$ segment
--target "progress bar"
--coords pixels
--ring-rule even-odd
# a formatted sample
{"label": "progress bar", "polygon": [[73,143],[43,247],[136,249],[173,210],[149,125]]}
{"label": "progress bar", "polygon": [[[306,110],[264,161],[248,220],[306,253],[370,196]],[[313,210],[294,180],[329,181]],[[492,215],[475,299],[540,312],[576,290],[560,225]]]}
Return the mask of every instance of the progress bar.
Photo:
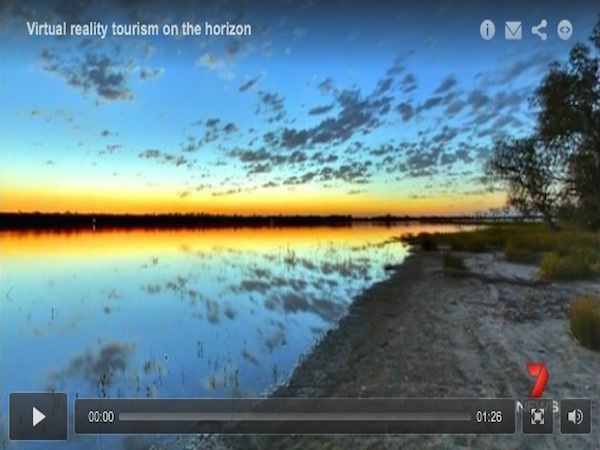
{"label": "progress bar", "polygon": [[290,398],[244,399],[76,399],[75,404],[75,434],[194,434],[198,433],[237,434],[421,434],[513,434],[516,428],[514,399],[371,399],[358,398],[310,399]]}
{"label": "progress bar", "polygon": [[471,421],[471,414],[460,412],[453,413],[417,412],[399,412],[395,413],[375,412],[331,412],[327,413],[321,412],[232,412],[227,413],[209,412],[121,412],[118,417],[120,421],[242,421],[364,421]]}

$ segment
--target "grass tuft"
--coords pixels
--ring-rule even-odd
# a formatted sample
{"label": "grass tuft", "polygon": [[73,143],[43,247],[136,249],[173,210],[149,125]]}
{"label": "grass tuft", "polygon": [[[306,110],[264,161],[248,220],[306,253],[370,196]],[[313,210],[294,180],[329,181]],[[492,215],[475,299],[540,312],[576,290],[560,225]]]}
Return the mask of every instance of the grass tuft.
{"label": "grass tuft", "polygon": [[571,303],[569,312],[570,318],[570,327],[574,337],[583,346],[600,352],[600,300],[589,296],[575,298]]}
{"label": "grass tuft", "polygon": [[518,263],[523,264],[536,264],[540,261],[540,257],[539,253],[535,251],[530,249],[523,245],[515,239],[509,238],[506,243],[504,248],[504,252],[506,260],[510,262]]}
{"label": "grass tuft", "polygon": [[578,229],[567,225],[557,231],[551,231],[542,223],[520,223],[485,226],[472,230],[447,233],[435,233],[403,237],[403,241],[413,245],[421,245],[424,240],[429,248],[449,247],[454,252],[464,251],[473,253],[503,251],[507,261],[531,264],[540,264],[540,274],[543,278],[564,280],[585,278],[596,275],[600,277],[600,233]]}
{"label": "grass tuft", "polygon": [[423,251],[433,251],[437,250],[437,244],[430,233],[421,233],[419,236],[420,242],[420,246]]}
{"label": "grass tuft", "polygon": [[447,269],[462,270],[466,270],[466,266],[462,257],[456,255],[451,252],[447,251],[443,254],[443,267]]}
{"label": "grass tuft", "polygon": [[544,256],[540,264],[539,270],[539,274],[542,279],[551,280],[567,280],[584,279],[590,277],[593,273],[592,269],[593,265],[590,261],[590,256],[583,252],[574,252],[565,254],[555,253],[551,253]]}

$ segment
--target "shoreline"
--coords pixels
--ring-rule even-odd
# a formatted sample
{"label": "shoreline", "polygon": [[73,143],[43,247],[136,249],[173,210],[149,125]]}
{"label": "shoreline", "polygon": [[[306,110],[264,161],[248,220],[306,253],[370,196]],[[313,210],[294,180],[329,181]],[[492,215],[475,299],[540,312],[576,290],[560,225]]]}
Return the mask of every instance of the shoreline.
{"label": "shoreline", "polygon": [[497,254],[463,254],[469,270],[474,274],[503,276],[502,281],[492,282],[475,277],[454,277],[443,273],[441,252],[416,252],[409,256],[390,277],[373,285],[355,299],[337,327],[327,332],[305,357],[300,360],[286,384],[275,389],[270,397],[382,397],[513,398],[520,400],[527,398],[533,382],[525,370],[528,361],[543,361],[549,369],[551,379],[543,398],[593,398],[592,435],[560,435],[560,417],[554,414],[554,433],[550,435],[522,435],[519,413],[515,435],[283,436],[191,436],[178,438],[182,448],[199,449],[243,450],[253,448],[285,449],[350,448],[420,448],[433,447],[464,448],[573,448],[600,448],[599,404],[600,382],[600,354],[579,346],[570,336],[567,312],[570,299],[582,293],[600,294],[600,285],[597,281],[548,284],[534,288],[522,283],[506,281],[508,277],[520,281],[536,279],[537,273],[534,267],[508,263]]}
{"label": "shoreline", "polygon": [[279,228],[328,226],[333,227],[350,227],[357,224],[382,224],[388,226],[393,224],[408,223],[451,225],[504,225],[522,222],[527,223],[536,222],[534,218],[514,216],[496,217],[466,216],[425,216],[391,215],[356,216],[345,214],[307,214],[303,215],[293,214],[284,215],[278,214],[259,214],[261,215],[195,213],[120,214],[110,213],[48,213],[30,212],[26,213],[8,212],[0,212],[0,232],[72,232],[89,230],[100,231],[139,229],[195,229],[218,228],[252,228],[275,227]]}

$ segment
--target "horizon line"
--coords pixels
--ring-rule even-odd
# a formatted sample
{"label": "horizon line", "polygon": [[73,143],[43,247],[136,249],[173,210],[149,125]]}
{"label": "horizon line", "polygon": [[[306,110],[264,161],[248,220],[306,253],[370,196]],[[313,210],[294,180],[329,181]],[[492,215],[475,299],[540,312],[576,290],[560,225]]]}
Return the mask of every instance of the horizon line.
{"label": "horizon line", "polygon": [[396,213],[388,213],[367,215],[343,214],[338,213],[334,214],[319,214],[315,213],[303,214],[283,214],[279,213],[255,214],[244,214],[193,212],[128,213],[94,212],[76,212],[66,211],[62,212],[20,211],[0,211],[0,216],[56,216],[101,217],[111,217],[116,218],[120,217],[151,218],[169,217],[240,218],[340,218],[365,219],[388,218],[408,218],[412,219],[427,218],[459,218],[484,217],[529,218],[538,217],[535,214],[527,215],[512,213],[502,213],[500,214],[487,211],[467,214],[424,214],[420,215]]}

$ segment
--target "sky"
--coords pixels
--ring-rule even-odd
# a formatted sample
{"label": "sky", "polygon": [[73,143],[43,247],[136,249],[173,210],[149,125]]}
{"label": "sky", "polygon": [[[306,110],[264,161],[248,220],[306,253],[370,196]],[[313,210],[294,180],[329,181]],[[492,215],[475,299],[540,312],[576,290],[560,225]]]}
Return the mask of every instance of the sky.
{"label": "sky", "polygon": [[[496,139],[529,135],[535,126],[535,112],[529,100],[552,60],[565,61],[574,42],[587,42],[600,9],[596,0],[535,2],[441,1],[298,1],[276,2],[240,1],[100,2],[7,1],[0,8],[0,211],[162,213],[416,215],[476,214],[504,204],[505,192],[489,190],[482,181],[482,167]],[[81,36],[29,35],[27,21],[54,24],[159,24],[159,36]],[[251,36],[182,36],[183,21],[195,24],[248,24]],[[522,40],[505,40],[505,20],[522,21]],[[574,33],[567,41],[559,38],[556,27],[563,18],[571,21]],[[491,40],[482,39],[479,25],[487,19],[494,21],[496,32]],[[543,18],[548,22],[545,42],[530,32]],[[179,35],[163,35],[163,25],[178,25]]]}

